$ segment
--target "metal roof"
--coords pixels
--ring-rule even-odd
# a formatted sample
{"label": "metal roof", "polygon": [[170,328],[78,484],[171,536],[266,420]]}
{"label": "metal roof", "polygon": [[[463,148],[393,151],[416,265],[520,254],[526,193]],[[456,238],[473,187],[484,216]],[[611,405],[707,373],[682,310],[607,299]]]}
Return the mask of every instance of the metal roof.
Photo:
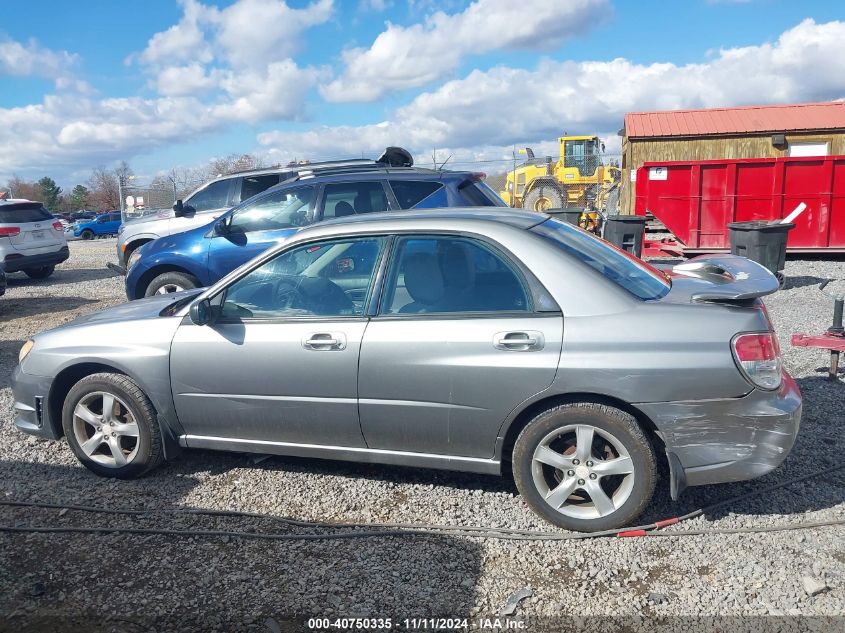
{"label": "metal roof", "polygon": [[817,130],[845,129],[845,102],[816,103],[668,111],[626,113],[625,118],[625,133],[628,138],[677,137]]}

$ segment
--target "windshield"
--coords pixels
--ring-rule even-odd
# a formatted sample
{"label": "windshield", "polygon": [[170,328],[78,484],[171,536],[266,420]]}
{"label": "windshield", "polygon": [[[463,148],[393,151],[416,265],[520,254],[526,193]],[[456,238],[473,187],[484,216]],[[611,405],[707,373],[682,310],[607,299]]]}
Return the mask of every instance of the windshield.
{"label": "windshield", "polygon": [[651,265],[583,230],[555,219],[550,219],[530,229],[553,243],[635,296],[643,300],[651,300],[658,299],[667,294],[671,286],[667,277]]}

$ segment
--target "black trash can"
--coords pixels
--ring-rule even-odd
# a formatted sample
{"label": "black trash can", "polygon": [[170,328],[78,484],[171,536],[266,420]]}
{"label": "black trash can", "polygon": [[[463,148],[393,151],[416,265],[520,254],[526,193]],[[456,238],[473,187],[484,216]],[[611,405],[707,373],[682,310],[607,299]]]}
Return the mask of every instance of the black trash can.
{"label": "black trash can", "polygon": [[560,208],[548,209],[546,213],[555,218],[575,226],[579,226],[579,223],[581,216],[585,209],[580,207],[571,207],[569,208]]}
{"label": "black trash can", "polygon": [[603,238],[618,247],[638,257],[642,255],[643,238],[646,220],[645,216],[629,215],[608,215],[604,225]]}
{"label": "black trash can", "polygon": [[788,232],[796,226],[790,223],[785,224],[767,221],[746,221],[728,223],[731,254],[746,257],[760,264],[768,269],[782,280],[781,272],[784,268]]}

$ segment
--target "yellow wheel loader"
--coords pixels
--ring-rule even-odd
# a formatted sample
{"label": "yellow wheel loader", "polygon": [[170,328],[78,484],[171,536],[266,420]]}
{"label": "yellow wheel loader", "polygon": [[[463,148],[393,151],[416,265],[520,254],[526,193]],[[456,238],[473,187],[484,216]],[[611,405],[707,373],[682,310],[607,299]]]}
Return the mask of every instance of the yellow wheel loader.
{"label": "yellow wheel loader", "polygon": [[536,158],[529,147],[519,151],[527,155],[527,160],[507,173],[505,190],[500,192],[501,197],[512,207],[519,207],[540,212],[558,208],[576,207],[584,210],[580,223],[582,227],[593,230],[599,229],[601,213],[614,213],[618,199],[621,172],[618,167],[604,164],[602,157],[604,146],[596,136],[565,136],[559,138],[560,156],[556,162],[552,157]]}

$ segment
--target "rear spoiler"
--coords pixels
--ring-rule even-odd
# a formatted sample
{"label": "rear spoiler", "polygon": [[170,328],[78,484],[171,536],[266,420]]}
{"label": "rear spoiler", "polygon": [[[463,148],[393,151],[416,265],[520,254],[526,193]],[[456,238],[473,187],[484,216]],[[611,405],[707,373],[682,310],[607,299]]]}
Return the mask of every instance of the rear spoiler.
{"label": "rear spoiler", "polygon": [[765,267],[747,258],[733,255],[702,255],[675,266],[671,270],[670,275],[682,276],[708,282],[691,294],[690,299],[697,302],[718,301],[739,301],[750,300],[777,292],[780,286],[778,279]]}

